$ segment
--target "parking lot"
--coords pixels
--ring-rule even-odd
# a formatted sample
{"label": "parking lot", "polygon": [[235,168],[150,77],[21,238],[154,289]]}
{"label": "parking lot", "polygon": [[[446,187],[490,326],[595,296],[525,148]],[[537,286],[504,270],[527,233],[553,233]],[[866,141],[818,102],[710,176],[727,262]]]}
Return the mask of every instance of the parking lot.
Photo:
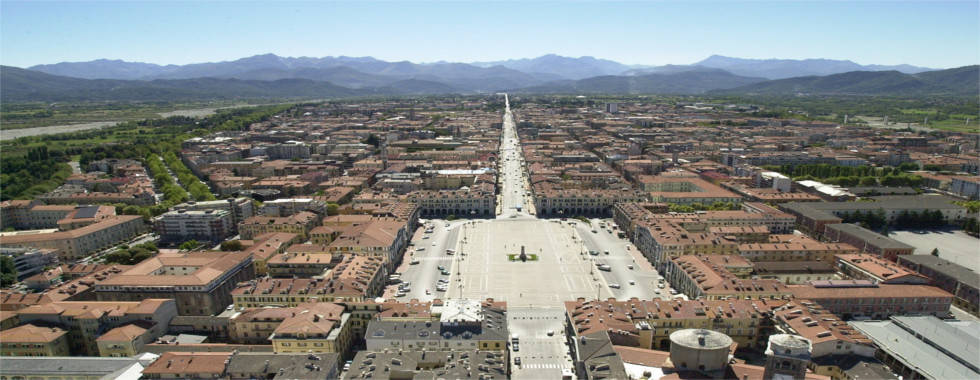
{"label": "parking lot", "polygon": [[931,254],[933,248],[938,248],[940,257],[969,268],[976,272],[980,271],[980,239],[969,235],[961,230],[914,230],[892,231],[888,236],[916,248],[914,254],[925,255]]}
{"label": "parking lot", "polygon": [[[582,254],[583,246],[573,238],[574,234],[570,226],[544,220],[530,219],[499,219],[492,222],[480,222],[463,226],[460,250],[462,254],[454,262],[452,282],[448,296],[479,299],[491,298],[507,301],[509,306],[561,306],[564,301],[584,297],[588,298],[607,297],[612,295],[604,280]],[[508,260],[507,254],[520,254],[522,245],[526,253],[536,255],[538,259],[525,262]]]}

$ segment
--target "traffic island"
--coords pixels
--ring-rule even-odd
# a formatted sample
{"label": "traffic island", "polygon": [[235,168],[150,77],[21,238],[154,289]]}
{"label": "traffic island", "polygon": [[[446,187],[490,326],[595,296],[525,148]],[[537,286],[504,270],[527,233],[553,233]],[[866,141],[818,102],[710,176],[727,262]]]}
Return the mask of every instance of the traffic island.
{"label": "traffic island", "polygon": [[525,253],[525,247],[521,245],[521,254],[508,254],[508,260],[512,262],[518,261],[522,262],[533,261],[538,261],[538,255],[534,254],[529,254]]}

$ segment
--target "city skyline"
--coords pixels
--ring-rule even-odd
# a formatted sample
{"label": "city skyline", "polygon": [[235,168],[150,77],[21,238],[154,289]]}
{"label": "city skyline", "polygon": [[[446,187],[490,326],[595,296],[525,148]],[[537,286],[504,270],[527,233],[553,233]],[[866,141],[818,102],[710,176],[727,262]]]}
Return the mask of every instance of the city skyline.
{"label": "city skyline", "polygon": [[386,61],[439,62],[475,62],[538,57],[547,53],[574,57],[591,56],[633,65],[689,64],[714,55],[760,59],[800,59],[817,58],[849,60],[862,64],[908,64],[940,69],[975,64],[980,60],[977,14],[979,8],[975,2],[918,2],[794,3],[735,2],[682,4],[670,2],[592,2],[519,4],[512,2],[482,4],[429,2],[415,3],[257,3],[213,2],[201,4],[175,3],[75,3],[3,1],[0,5],[5,15],[0,49],[2,64],[21,67],[50,63],[113,59],[161,64],[182,64],[231,60],[269,52],[283,56],[369,56]]}

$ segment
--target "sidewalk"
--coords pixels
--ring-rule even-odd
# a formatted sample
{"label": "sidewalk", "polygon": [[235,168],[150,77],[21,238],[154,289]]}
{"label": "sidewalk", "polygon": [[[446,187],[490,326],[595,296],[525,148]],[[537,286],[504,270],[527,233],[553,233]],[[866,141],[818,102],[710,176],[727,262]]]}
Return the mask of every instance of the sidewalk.
{"label": "sidewalk", "polygon": [[652,263],[642,254],[636,246],[631,243],[629,243],[630,249],[626,251],[632,256],[635,262],[639,269],[654,271],[656,270]]}

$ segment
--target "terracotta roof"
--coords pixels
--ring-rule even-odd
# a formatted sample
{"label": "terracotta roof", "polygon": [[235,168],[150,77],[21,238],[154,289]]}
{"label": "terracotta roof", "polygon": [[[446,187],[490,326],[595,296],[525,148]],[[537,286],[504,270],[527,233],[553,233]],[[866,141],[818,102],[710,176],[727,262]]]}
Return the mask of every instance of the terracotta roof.
{"label": "terracotta roof", "polygon": [[0,341],[7,343],[49,343],[67,334],[67,331],[57,327],[39,327],[32,324],[23,325],[0,331]]}
{"label": "terracotta roof", "polygon": [[186,376],[192,374],[220,374],[224,373],[227,359],[228,361],[233,353],[229,352],[165,352],[155,361],[143,370],[144,374],[162,375],[165,374]]}

